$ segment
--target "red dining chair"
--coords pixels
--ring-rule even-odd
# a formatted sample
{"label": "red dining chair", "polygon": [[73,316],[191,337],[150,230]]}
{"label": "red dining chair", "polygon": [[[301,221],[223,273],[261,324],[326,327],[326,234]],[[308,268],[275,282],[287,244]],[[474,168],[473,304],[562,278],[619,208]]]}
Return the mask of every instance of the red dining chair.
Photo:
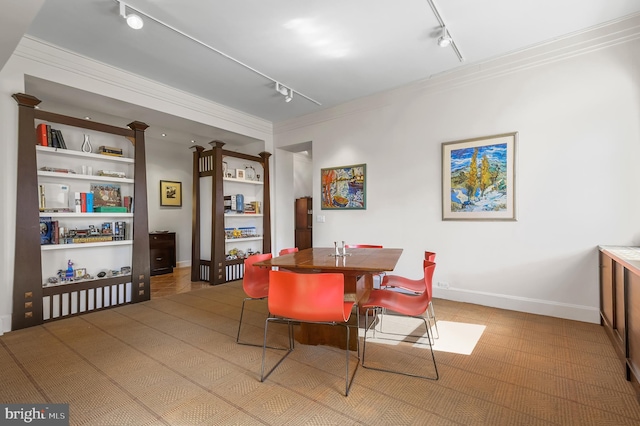
{"label": "red dining chair", "polygon": [[[391,275],[385,275],[381,283],[381,288],[397,288],[412,292],[419,294],[424,292],[426,283],[424,277],[419,279],[410,279],[402,276],[389,274]],[[437,337],[434,338],[439,338],[439,332],[435,315],[435,311],[431,300],[429,304],[429,309],[427,313],[427,319],[429,322],[433,321]],[[423,265],[423,267],[426,267],[427,262],[435,262],[436,254],[435,252],[425,251],[425,255]],[[432,293],[432,287],[428,290]],[[431,280],[428,285],[432,285]]]}
{"label": "red dining chair", "polygon": [[249,300],[262,300],[267,298],[269,289],[269,268],[254,267],[254,263],[273,258],[271,253],[265,253],[248,256],[244,261],[243,289],[248,297],[243,300],[236,341],[238,343],[253,346],[262,346],[258,344],[240,342],[240,335],[243,317],[245,302]]}
{"label": "red dining chair", "polygon": [[[270,271],[270,281],[268,299],[268,304],[271,315],[265,322],[265,326],[261,372],[261,383],[265,380],[294,349],[294,342],[291,325],[299,322],[334,325],[343,325],[346,329],[346,344],[345,397],[348,395],[359,364],[359,338],[357,341],[358,361],[352,376],[349,376],[349,347],[350,327],[348,323],[354,303],[353,301],[344,301],[344,275],[340,273],[324,273],[308,274],[278,271]],[[265,374],[266,343],[269,322],[279,322],[286,321],[289,325],[289,348],[286,354]]]}
{"label": "red dining chair", "polygon": [[[363,348],[362,363],[363,367],[377,370],[434,380],[438,380],[439,376],[436,363],[430,331],[427,319],[422,316],[427,310],[432,297],[431,290],[431,284],[435,267],[435,263],[425,261],[424,275],[425,287],[426,290],[421,294],[417,295],[412,295],[389,290],[373,290],[370,295],[369,299],[360,306],[365,308],[365,327]],[[401,371],[367,366],[365,364],[366,345],[368,330],[377,322],[372,319],[370,325],[368,318],[370,312],[375,313],[380,307],[406,316],[413,317],[423,320],[425,324],[427,332],[428,342],[435,372],[435,376],[427,376],[409,373]]]}
{"label": "red dining chair", "polygon": [[291,248],[286,248],[279,251],[279,256],[281,256],[287,254],[298,252],[298,247],[295,247]]}

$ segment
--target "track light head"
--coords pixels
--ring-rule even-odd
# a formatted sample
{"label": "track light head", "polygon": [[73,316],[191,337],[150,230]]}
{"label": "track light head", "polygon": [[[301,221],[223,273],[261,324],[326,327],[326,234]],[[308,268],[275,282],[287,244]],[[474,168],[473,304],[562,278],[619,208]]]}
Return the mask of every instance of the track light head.
{"label": "track light head", "polygon": [[284,96],[287,103],[291,101],[293,97],[293,90],[283,85],[278,82],[276,82],[276,91]]}
{"label": "track light head", "polygon": [[442,47],[446,47],[450,45],[452,41],[452,39],[448,33],[448,32],[445,26],[444,27],[443,25],[441,34],[437,41],[439,46]]}
{"label": "track light head", "polygon": [[136,14],[132,14],[126,15],[126,4],[121,1],[119,2],[120,16],[126,20],[128,25],[133,29],[140,29],[144,26],[144,22],[140,16]]}

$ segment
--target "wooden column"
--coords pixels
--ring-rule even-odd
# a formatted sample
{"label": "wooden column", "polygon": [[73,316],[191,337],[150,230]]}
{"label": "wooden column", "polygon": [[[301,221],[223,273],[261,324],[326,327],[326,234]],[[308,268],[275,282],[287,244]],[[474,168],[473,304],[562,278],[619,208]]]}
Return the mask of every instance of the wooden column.
{"label": "wooden column", "polygon": [[14,94],[13,97],[19,105],[17,182],[14,273],[12,325],[12,329],[15,330],[41,324],[43,320],[42,277],[38,191],[36,151],[37,139],[34,126],[35,108],[41,101],[35,97],[24,94]]}
{"label": "wooden column", "polygon": [[201,257],[200,244],[201,246],[200,233],[201,220],[200,213],[200,154],[204,151],[204,147],[197,145],[189,148],[193,150],[192,197],[192,238],[191,261],[191,281],[193,282],[201,280],[200,273],[200,263]]}
{"label": "wooden column", "polygon": [[210,283],[215,285],[226,282],[226,273],[225,262],[226,258],[225,249],[225,239],[224,198],[224,192],[222,166],[223,156],[223,147],[226,143],[219,141],[214,141],[210,143],[213,147],[213,169],[212,202],[212,233],[211,240],[212,244],[211,251]]}
{"label": "wooden column", "polygon": [[258,155],[262,158],[262,162],[264,173],[263,205],[263,244],[262,253],[271,253],[271,221],[270,214],[271,210],[270,205],[270,183],[269,158],[271,154],[267,152],[262,152]]}
{"label": "wooden column", "polygon": [[132,303],[150,300],[150,280],[149,247],[148,214],[145,147],[145,130],[149,127],[144,123],[135,121],[127,125],[134,133],[134,156],[135,160],[134,173],[134,185],[133,208],[134,216],[132,258]]}

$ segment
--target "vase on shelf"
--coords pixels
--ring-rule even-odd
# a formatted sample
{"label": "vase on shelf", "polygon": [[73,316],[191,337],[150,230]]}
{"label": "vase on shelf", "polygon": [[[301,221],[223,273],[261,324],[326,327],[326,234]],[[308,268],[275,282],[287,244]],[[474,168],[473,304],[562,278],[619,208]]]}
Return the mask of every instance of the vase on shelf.
{"label": "vase on shelf", "polygon": [[92,151],[92,149],[89,136],[88,134],[84,134],[84,140],[81,148],[82,152],[91,153]]}

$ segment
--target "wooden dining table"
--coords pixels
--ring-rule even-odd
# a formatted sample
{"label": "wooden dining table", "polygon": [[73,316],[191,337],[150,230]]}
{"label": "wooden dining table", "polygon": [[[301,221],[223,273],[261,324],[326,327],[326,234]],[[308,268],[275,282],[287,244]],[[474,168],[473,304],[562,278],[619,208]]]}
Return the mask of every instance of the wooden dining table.
{"label": "wooden dining table", "polygon": [[[299,273],[325,273],[329,272],[342,273],[344,277],[345,300],[352,300],[357,303],[361,303],[367,300],[374,284],[374,276],[386,272],[393,271],[401,255],[403,250],[399,248],[358,248],[346,249],[346,256],[335,256],[335,248],[309,248],[253,264],[260,267],[277,267],[281,270],[287,270]],[[296,340],[304,344],[337,346],[344,349],[345,339],[343,328],[303,323],[296,333]],[[350,349],[356,350],[357,333],[351,333]],[[352,315],[352,321],[355,325],[355,315]]]}

